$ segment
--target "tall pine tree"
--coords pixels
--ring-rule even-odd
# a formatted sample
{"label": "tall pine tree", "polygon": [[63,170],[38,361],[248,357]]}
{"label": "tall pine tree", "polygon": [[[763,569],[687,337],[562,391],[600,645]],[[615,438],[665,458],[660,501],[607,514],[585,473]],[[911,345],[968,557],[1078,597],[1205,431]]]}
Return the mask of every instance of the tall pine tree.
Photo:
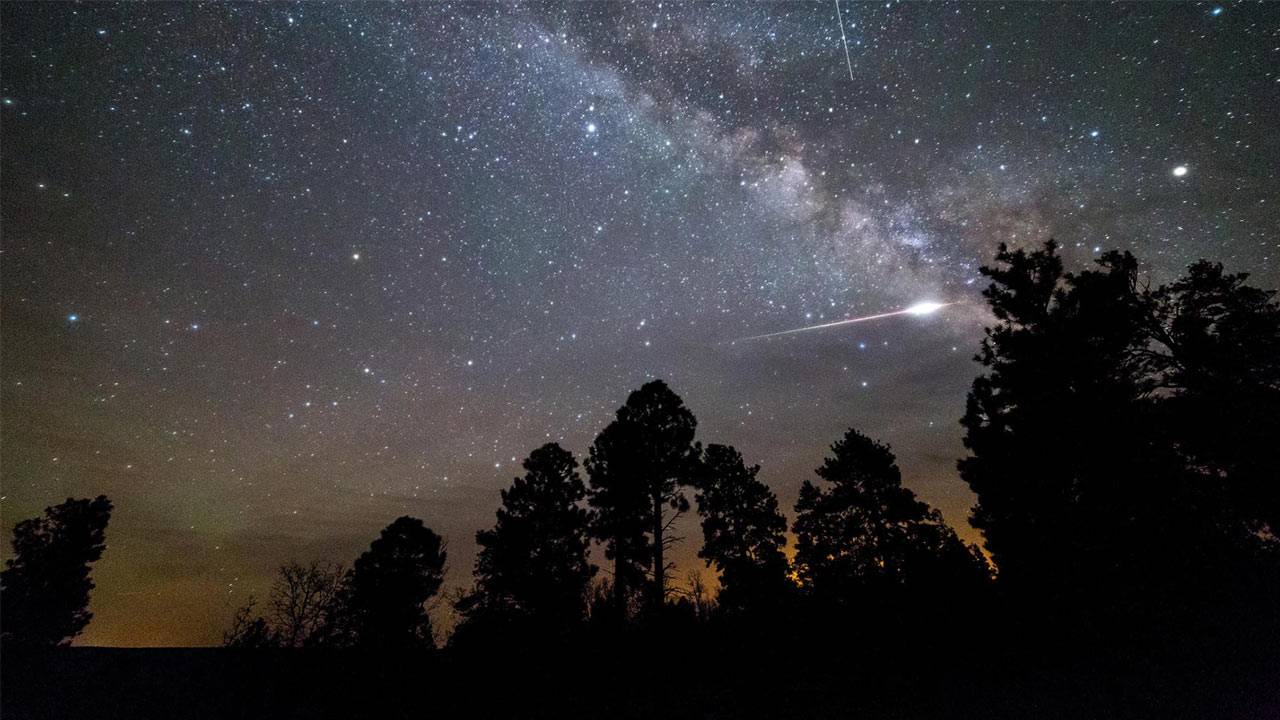
{"label": "tall pine tree", "polygon": [[593,509],[593,533],[605,543],[607,556],[614,562],[614,592],[623,613],[635,584],[648,574],[646,604],[652,610],[660,609],[665,602],[669,566],[664,552],[674,539],[667,533],[674,520],[690,506],[680,487],[689,483],[696,466],[696,454],[693,442],[697,421],[678,396],[662,380],[654,380],[634,391],[592,445],[585,465],[590,479],[589,502]]}
{"label": "tall pine tree", "polygon": [[586,509],[580,505],[586,493],[572,454],[553,442],[534,450],[522,463],[526,473],[501,493],[502,506],[497,512],[497,521],[491,529],[479,531],[475,537],[481,548],[475,564],[476,589],[456,605],[472,625],[490,621],[505,625],[518,622],[542,632],[561,632],[583,619],[591,579],[596,570],[588,561],[589,543]]}
{"label": "tall pine tree", "polygon": [[788,564],[784,554],[786,521],[779,511],[776,495],[756,478],[760,466],[746,466],[740,453],[731,446],[711,444],[704,450],[696,484],[696,498],[704,539],[699,555],[720,573],[719,609],[731,615],[778,608],[791,585],[787,576]]}

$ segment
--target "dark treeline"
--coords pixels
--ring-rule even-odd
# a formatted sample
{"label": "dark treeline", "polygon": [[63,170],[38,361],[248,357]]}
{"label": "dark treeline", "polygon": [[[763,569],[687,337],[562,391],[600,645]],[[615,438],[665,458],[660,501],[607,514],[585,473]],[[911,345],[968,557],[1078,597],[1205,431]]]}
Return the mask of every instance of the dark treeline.
{"label": "dark treeline", "polygon": [[[319,670],[295,683],[328,682],[338,647],[363,657],[354,676],[407,678],[405,666],[385,663],[408,652],[458,696],[438,706],[458,712],[519,706],[518,716],[761,716],[1264,717],[1275,710],[1280,677],[1280,308],[1273,294],[1204,261],[1169,286],[1145,286],[1131,254],[1108,253],[1090,270],[1068,274],[1053,242],[1033,251],[999,249],[985,295],[997,321],[986,333],[962,422],[967,456],[958,461],[960,476],[978,497],[970,521],[983,535],[986,553],[964,543],[933,509],[905,488],[892,450],[858,428],[848,430],[801,488],[789,528],[775,496],[734,447],[699,441],[695,416],[662,380],[633,391],[588,449],[582,463],[554,442],[533,450],[501,500],[494,525],[476,534],[479,550],[471,589],[440,598],[446,556],[442,539],[414,517],[393,521],[352,565],[287,563],[264,601],[238,610],[225,642],[234,648],[303,648],[272,661]],[[5,642],[53,645],[73,638],[87,623],[88,567],[101,553],[109,502],[69,501],[18,527],[3,587]],[[700,581],[674,583],[670,557],[675,519],[692,511],[702,520],[699,556],[719,579],[714,597]],[[427,608],[443,600],[461,619],[446,643],[436,638]],[[358,702],[405,715],[390,694]],[[603,550],[603,567],[591,564],[593,542]]]}
{"label": "dark treeline", "polygon": [[[795,508],[796,559],[789,561],[785,553],[787,524],[775,496],[734,447],[695,441],[696,420],[678,395],[659,379],[634,391],[589,449],[584,480],[574,455],[554,442],[535,449],[523,463],[525,474],[503,492],[494,527],[478,532],[474,587],[450,600],[460,620],[446,645],[461,651],[562,646],[593,635],[614,637],[715,623],[760,636],[774,635],[793,612],[833,622],[873,611],[881,624],[887,612],[900,622],[944,598],[948,608],[972,607],[991,589],[992,570],[978,548],[966,546],[936,512],[905,487],[890,449],[853,429],[831,447],[831,454],[817,471],[821,484],[805,481]],[[415,518],[403,517],[393,522],[348,571],[331,564],[282,565],[262,611],[254,600],[237,612],[224,643],[232,647],[435,647],[427,607],[440,588],[445,558],[440,538]],[[667,557],[675,520],[692,508],[688,495],[695,499],[703,536],[699,556],[718,574],[719,590],[714,597],[696,580],[681,588],[671,577],[674,565]],[[599,540],[609,565],[602,572],[590,562],[591,539]]]}

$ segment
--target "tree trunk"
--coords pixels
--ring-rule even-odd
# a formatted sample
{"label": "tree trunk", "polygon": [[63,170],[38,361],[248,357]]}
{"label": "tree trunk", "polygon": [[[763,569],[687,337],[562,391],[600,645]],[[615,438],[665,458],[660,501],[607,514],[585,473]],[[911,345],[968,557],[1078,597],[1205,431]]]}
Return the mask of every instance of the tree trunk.
{"label": "tree trunk", "polygon": [[627,590],[625,574],[625,560],[623,556],[621,537],[615,539],[615,568],[614,587],[615,601],[617,605],[617,621],[621,624],[625,624],[627,620]]}
{"label": "tree trunk", "polygon": [[665,575],[663,529],[663,499],[660,493],[655,493],[653,497],[653,560],[654,566],[651,593],[652,610],[655,614],[661,611],[665,597]]}

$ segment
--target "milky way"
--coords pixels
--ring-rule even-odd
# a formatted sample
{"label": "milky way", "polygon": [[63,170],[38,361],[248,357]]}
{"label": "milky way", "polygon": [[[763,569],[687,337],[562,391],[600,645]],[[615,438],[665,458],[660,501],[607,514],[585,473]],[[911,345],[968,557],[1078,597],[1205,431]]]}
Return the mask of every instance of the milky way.
{"label": "milky way", "polygon": [[[1020,247],[1057,237],[1073,270],[1109,248],[1133,250],[1156,282],[1203,256],[1277,286],[1280,151],[1280,5],[841,4],[846,55],[834,3],[603,4],[231,5],[4,3],[2,10],[3,529],[69,495],[110,494],[116,506],[85,643],[192,644],[215,642],[233,607],[265,589],[274,566],[289,557],[351,559],[396,515],[418,515],[450,541],[450,585],[467,583],[477,529],[490,525],[499,495],[531,448],[554,439],[580,455],[632,388],[664,377],[698,415],[700,440],[735,444],[788,506],[829,445],[850,425],[894,445],[909,484],[967,536],[968,489],[955,477],[963,402],[984,323],[979,269],[1001,241]],[[963,303],[945,311],[742,344],[729,340],[906,307],[925,297]],[[695,569],[695,526],[678,552]]]}

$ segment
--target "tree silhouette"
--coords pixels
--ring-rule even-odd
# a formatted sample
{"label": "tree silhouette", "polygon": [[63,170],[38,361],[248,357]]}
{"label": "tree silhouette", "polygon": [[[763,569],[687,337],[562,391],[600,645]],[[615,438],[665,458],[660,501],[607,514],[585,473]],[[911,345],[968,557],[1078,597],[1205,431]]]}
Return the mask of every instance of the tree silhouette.
{"label": "tree silhouette", "polygon": [[393,521],[357,560],[347,573],[325,630],[325,641],[335,645],[395,649],[431,647],[434,643],[427,603],[438,591],[442,583],[446,557],[442,539],[418,519],[406,516]]}
{"label": "tree silhouette", "polygon": [[704,543],[698,555],[720,572],[719,607],[730,614],[776,605],[786,591],[788,566],[784,553],[786,522],[779,511],[776,497],[768,487],[755,478],[760,466],[745,467],[741,454],[731,446],[713,444],[706,446],[696,478],[696,501],[702,520]]}
{"label": "tree silhouette", "polygon": [[586,493],[572,454],[553,442],[534,450],[524,461],[525,476],[514,480],[511,487],[501,492],[502,506],[497,512],[497,521],[492,529],[479,531],[475,537],[481,548],[475,565],[476,589],[457,604],[457,608],[472,624],[492,617],[506,622],[516,620],[539,626],[542,632],[562,629],[583,620],[590,582],[596,570],[588,561],[589,543],[586,509],[579,505]]}
{"label": "tree silhouette", "polygon": [[588,625],[592,631],[598,634],[605,629],[616,630],[618,623],[625,615],[619,613],[618,599],[619,595],[616,591],[613,583],[608,577],[598,577],[591,584],[588,591],[588,597],[586,605],[586,617]]}
{"label": "tree silhouette", "polygon": [[93,584],[90,575],[90,565],[100,559],[105,549],[105,532],[112,510],[112,503],[103,495],[93,500],[69,498],[61,504],[46,508],[43,516],[21,521],[14,527],[12,544],[13,555],[0,575],[0,629],[5,643],[46,646],[66,644],[82,632],[93,616],[88,607]]}
{"label": "tree silhouette", "polygon": [[816,472],[828,485],[822,488],[806,480],[800,490],[794,526],[797,542],[795,565],[798,578],[811,596],[827,605],[897,601],[912,594],[939,589],[971,589],[987,577],[986,565],[974,548],[967,547],[943,521],[939,513],[902,486],[900,472],[889,448],[852,429],[832,446],[832,454]]}
{"label": "tree silhouette", "polygon": [[696,621],[705,623],[710,620],[719,607],[719,596],[711,591],[706,584],[701,573],[695,570],[691,570],[686,575],[687,587],[681,591],[682,599],[687,602]]}
{"label": "tree silhouette", "polygon": [[313,562],[307,566],[291,560],[280,567],[268,598],[268,622],[282,647],[300,647],[316,643],[325,621],[331,612],[343,584],[344,570],[341,565],[324,562]]}
{"label": "tree silhouette", "polygon": [[255,597],[250,596],[246,604],[238,608],[234,614],[230,626],[223,634],[223,645],[228,648],[249,649],[280,647],[280,639],[270,626],[266,618],[255,612],[257,602]]}
{"label": "tree silhouette", "polygon": [[963,423],[971,456],[959,462],[960,473],[978,496],[971,523],[982,532],[1005,585],[1036,587],[1042,598],[1062,601],[1086,591],[1091,576],[1105,568],[1104,548],[1116,546],[1113,519],[1138,510],[1133,503],[1149,491],[1149,469],[1141,458],[1150,448],[1133,434],[1146,420],[1136,402],[1150,390],[1137,371],[1142,361],[1145,309],[1136,289],[1136,261],[1129,255],[1108,254],[1099,260],[1101,270],[1067,275],[1052,240],[1042,249],[1009,251],[1003,244],[995,257],[1000,265],[981,269],[994,283],[984,292],[1000,324],[988,329],[978,358],[990,371],[973,382]]}
{"label": "tree silhouette", "polygon": [[[641,446],[637,440],[635,428],[615,420],[603,429],[592,444],[585,464],[590,480],[589,503],[592,509],[589,527],[592,535],[604,544],[606,558],[613,562],[613,580],[606,588],[611,595],[617,619],[625,620],[629,613],[633,593],[644,584],[647,563],[645,532],[648,504],[639,475]],[[592,615],[599,620],[601,614],[597,612]]]}
{"label": "tree silhouette", "polygon": [[586,465],[591,484],[589,501],[593,509],[593,534],[606,543],[606,555],[615,562],[615,594],[620,608],[625,608],[632,585],[641,579],[644,566],[648,565],[648,605],[651,610],[660,609],[665,601],[669,566],[665,559],[665,549],[676,540],[667,533],[672,524],[690,506],[680,487],[689,483],[695,468],[696,453],[693,442],[697,421],[678,396],[660,380],[651,381],[629,395],[625,405],[616,412],[616,419],[600,433],[590,449]]}
{"label": "tree silhouette", "polygon": [[279,567],[269,592],[266,617],[255,612],[256,600],[251,596],[246,605],[237,609],[230,628],[224,633],[224,645],[238,647],[301,647],[323,643],[325,624],[335,611],[335,605],[344,580],[344,569],[339,565],[323,562],[314,562],[306,566],[295,560],[287,562]]}
{"label": "tree silhouette", "polygon": [[1200,261],[1192,265],[1181,279],[1149,294],[1155,317],[1150,329],[1154,347],[1149,357],[1149,368],[1163,392],[1157,396],[1162,424],[1186,464],[1205,485],[1221,484],[1221,491],[1229,497],[1241,539],[1280,538],[1280,485],[1273,480],[1280,462],[1280,378],[1280,305],[1275,302],[1276,292],[1246,286],[1247,274],[1226,274],[1221,264]]}
{"label": "tree silhouette", "polygon": [[1149,292],[1139,283],[1136,259],[1126,253],[1106,253],[1092,270],[1066,274],[1052,242],[1035,251],[999,249],[996,266],[981,270],[994,281],[985,294],[999,323],[988,330],[979,357],[988,372],[974,381],[963,422],[970,456],[959,462],[961,474],[978,496],[971,522],[983,532],[1004,586],[1029,603],[1088,619],[1101,629],[1178,624],[1246,576],[1255,578],[1274,572],[1274,561],[1256,562],[1276,547],[1267,537],[1275,509],[1268,501],[1275,464],[1277,311],[1269,294],[1244,286],[1242,277],[1225,275],[1219,266],[1197,263],[1180,282]]}

